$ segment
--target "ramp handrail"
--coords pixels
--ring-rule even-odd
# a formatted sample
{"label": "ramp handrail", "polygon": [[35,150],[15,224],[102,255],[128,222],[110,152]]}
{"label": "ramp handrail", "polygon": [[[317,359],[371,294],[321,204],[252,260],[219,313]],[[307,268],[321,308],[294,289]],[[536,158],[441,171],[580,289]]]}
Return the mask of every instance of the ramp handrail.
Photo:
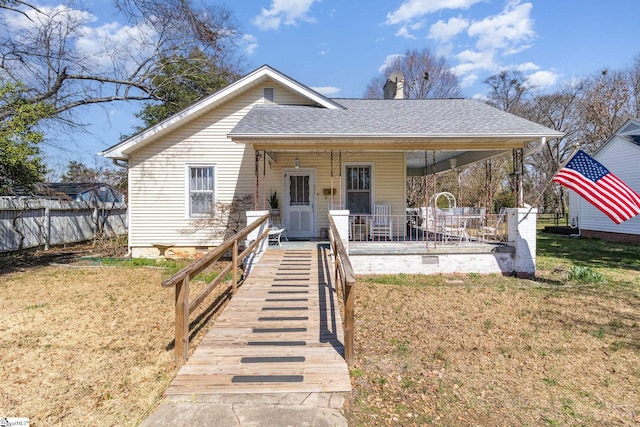
{"label": "ramp handrail", "polygon": [[[238,254],[238,242],[247,237],[247,235],[260,226],[267,223],[270,214],[266,214],[257,220],[226,240],[219,246],[210,251],[198,260],[187,266],[163,282],[162,287],[167,288],[175,286],[175,357],[176,363],[179,367],[188,360],[189,344],[189,316],[209,294],[214,289],[220,285],[228,273],[232,271],[232,280],[231,284],[232,294],[236,293],[238,282],[238,263],[257,247],[263,239],[267,238],[269,231],[268,227],[242,252]],[[232,251],[232,263],[226,267],[190,302],[189,281],[219,259],[231,249]]]}
{"label": "ramp handrail", "polygon": [[340,303],[344,306],[344,318],[343,322],[344,332],[345,361],[349,367],[352,367],[354,362],[354,294],[353,289],[356,283],[355,275],[351,263],[332,216],[329,214],[329,235],[332,252],[334,256],[335,279],[336,287],[340,285],[341,295]]}

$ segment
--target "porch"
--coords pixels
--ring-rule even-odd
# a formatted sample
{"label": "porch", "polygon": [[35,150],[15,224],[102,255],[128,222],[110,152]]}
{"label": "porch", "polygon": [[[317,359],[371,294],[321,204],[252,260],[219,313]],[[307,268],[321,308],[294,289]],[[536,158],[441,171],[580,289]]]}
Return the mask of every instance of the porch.
{"label": "porch", "polygon": [[[333,218],[339,235],[349,255],[355,274],[467,274],[471,273],[486,274],[513,275],[532,279],[535,275],[536,237],[536,225],[537,209],[513,208],[505,210],[499,233],[492,235],[488,232],[495,232],[491,224],[496,225],[498,215],[489,216],[484,224],[487,234],[476,234],[476,228],[467,230],[467,238],[426,231],[412,223],[413,215],[391,218],[391,223],[402,221],[402,227],[393,225],[394,230],[401,228],[407,232],[394,234],[391,238],[379,236],[360,239],[353,231],[354,218],[363,216],[350,214],[348,210],[331,210],[329,214]],[[268,211],[247,212],[247,222],[250,224]],[[282,242],[283,248],[296,248],[307,243],[303,241]]]}

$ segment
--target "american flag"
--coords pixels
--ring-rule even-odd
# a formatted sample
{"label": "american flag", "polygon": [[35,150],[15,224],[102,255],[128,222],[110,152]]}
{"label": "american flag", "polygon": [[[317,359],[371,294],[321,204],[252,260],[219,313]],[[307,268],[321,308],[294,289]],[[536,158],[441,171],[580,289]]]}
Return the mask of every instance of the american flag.
{"label": "american flag", "polygon": [[618,224],[640,214],[640,195],[618,178],[600,163],[585,153],[580,149],[564,167],[559,170],[552,180],[575,191],[581,196],[608,216],[617,224]]}

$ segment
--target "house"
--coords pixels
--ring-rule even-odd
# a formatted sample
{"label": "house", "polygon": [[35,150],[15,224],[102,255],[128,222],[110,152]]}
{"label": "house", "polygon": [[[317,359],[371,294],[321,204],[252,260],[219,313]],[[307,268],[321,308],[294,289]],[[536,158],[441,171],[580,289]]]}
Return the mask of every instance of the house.
{"label": "house", "polygon": [[36,185],[36,190],[38,195],[46,195],[50,197],[55,196],[65,196],[74,201],[93,201],[111,203],[124,203],[124,195],[113,187],[105,183],[83,182],[71,182],[69,183],[63,182],[61,183],[45,183]]}
{"label": "house", "polygon": [[14,190],[14,195],[20,197],[26,197],[50,199],[77,201],[115,203],[125,203],[125,198],[123,194],[108,184],[104,183],[88,182],[62,182],[58,183],[36,183],[32,191],[28,192],[19,188]]}
{"label": "house", "polygon": [[[225,237],[224,228],[229,204],[249,210],[267,209],[267,200],[274,191],[279,196],[280,216],[276,221],[283,224],[290,239],[308,239],[326,235],[329,210],[345,208],[353,215],[364,217],[373,214],[376,205],[387,205],[391,214],[399,217],[388,234],[395,239],[406,235],[406,176],[437,173],[495,156],[513,149],[523,149],[528,142],[544,143],[545,139],[562,137],[560,133],[492,107],[480,101],[465,99],[438,99],[420,100],[398,99],[329,99],[266,64],[219,91],[160,123],[104,151],[104,157],[129,162],[129,243],[133,256],[158,256],[158,242],[172,245],[175,253],[189,255],[216,245]],[[364,224],[351,217],[352,225]],[[400,91],[392,98],[402,98]]]}
{"label": "house", "polygon": [[[637,168],[640,161],[640,119],[630,119],[617,130],[592,156],[635,191],[640,193],[640,175]],[[640,243],[640,216],[634,217],[617,225],[598,209],[573,191],[569,191],[569,210],[570,224],[578,228],[581,236],[591,238],[598,238],[610,241],[631,242]]]}

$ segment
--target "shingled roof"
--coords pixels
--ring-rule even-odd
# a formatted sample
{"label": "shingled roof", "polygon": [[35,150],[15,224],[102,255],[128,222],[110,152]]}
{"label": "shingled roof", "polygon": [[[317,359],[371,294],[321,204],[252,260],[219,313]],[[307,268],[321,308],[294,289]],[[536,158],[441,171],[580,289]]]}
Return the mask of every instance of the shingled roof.
{"label": "shingled roof", "polygon": [[256,136],[325,136],[348,137],[353,136],[388,137],[505,136],[525,136],[533,138],[547,137],[552,139],[563,135],[543,126],[492,107],[480,101],[465,99],[389,100],[357,99],[334,99],[346,109],[329,109],[305,106],[264,105],[254,107],[236,126],[230,133],[229,137]]}

